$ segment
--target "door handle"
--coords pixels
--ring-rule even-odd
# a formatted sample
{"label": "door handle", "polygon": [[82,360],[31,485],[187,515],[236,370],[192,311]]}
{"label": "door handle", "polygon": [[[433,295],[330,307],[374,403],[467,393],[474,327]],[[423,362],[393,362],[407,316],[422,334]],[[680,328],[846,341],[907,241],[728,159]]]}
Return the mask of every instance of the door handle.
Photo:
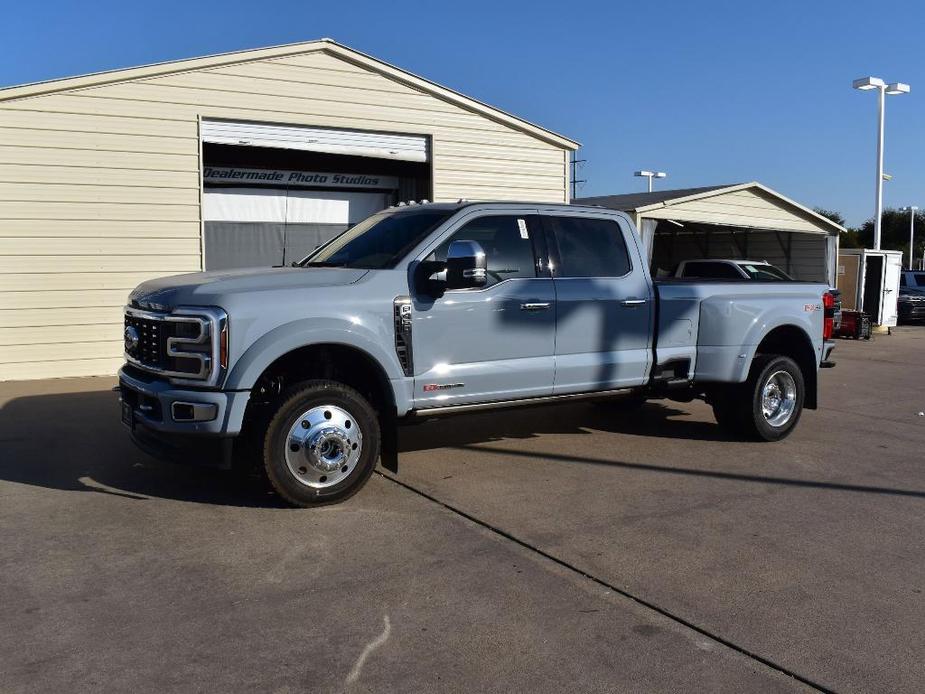
{"label": "door handle", "polygon": [[620,301],[621,305],[625,306],[630,307],[638,306],[647,303],[647,299],[628,299]]}
{"label": "door handle", "polygon": [[524,311],[537,311],[546,310],[550,308],[550,302],[539,302],[535,303],[522,303],[519,308]]}

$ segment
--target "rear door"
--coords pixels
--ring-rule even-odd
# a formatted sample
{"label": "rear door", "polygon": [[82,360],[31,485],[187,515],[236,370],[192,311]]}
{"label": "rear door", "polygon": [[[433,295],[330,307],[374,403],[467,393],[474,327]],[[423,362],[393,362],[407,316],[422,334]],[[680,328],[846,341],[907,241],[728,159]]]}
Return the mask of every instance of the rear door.
{"label": "rear door", "polygon": [[653,310],[652,284],[642,263],[636,236],[625,221],[604,215],[548,212],[542,215],[550,256],[556,300],[555,394],[595,391],[643,385],[647,382],[651,362]]}

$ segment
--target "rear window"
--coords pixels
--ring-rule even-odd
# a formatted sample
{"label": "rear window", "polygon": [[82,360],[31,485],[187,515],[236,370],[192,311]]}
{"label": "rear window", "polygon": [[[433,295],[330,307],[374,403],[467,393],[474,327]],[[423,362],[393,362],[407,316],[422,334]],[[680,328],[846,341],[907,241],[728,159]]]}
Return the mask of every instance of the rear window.
{"label": "rear window", "polygon": [[630,272],[631,264],[621,228],[617,222],[607,220],[577,217],[545,216],[544,220],[558,247],[559,266],[555,271],[556,277],[622,277]]}
{"label": "rear window", "polygon": [[914,272],[913,275],[915,279],[917,287],[925,287],[925,272]]}

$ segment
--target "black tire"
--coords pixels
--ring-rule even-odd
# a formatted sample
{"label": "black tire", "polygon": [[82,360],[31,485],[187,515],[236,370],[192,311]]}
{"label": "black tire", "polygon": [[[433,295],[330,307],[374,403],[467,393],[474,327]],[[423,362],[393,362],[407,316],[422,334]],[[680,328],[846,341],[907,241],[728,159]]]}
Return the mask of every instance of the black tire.
{"label": "black tire", "polygon": [[[729,405],[737,415],[731,415],[738,418],[738,427],[741,434],[751,439],[765,441],[778,441],[788,436],[799,421],[802,412],[805,395],[805,386],[802,373],[798,365],[788,357],[776,355],[759,355],[753,360],[747,381],[737,388],[737,395],[731,398]],[[772,411],[770,416],[765,415],[763,407],[763,398],[764,390],[773,377],[777,391],[786,396],[780,400],[780,407]],[[789,385],[793,388],[792,396],[788,397],[785,391],[789,391]],[[782,380],[788,387],[780,386]]]}
{"label": "black tire", "polygon": [[[361,489],[372,474],[379,456],[381,435],[378,416],[366,399],[352,388],[333,381],[313,380],[296,385],[285,394],[270,420],[265,435],[262,456],[267,476],[276,493],[291,505],[304,508],[337,503],[345,500]],[[344,424],[329,427],[323,420],[306,427],[308,413],[330,419],[332,410]],[[325,446],[335,451],[333,457],[321,459],[309,442],[321,440],[318,450]],[[313,466],[312,461],[323,463],[345,463],[343,467],[327,472]],[[299,447],[298,440],[290,438],[294,431],[300,437],[304,430],[305,446]],[[327,473],[334,478],[328,484]],[[297,456],[305,456],[304,464],[298,465],[303,461]],[[354,458],[350,447],[357,451]]]}

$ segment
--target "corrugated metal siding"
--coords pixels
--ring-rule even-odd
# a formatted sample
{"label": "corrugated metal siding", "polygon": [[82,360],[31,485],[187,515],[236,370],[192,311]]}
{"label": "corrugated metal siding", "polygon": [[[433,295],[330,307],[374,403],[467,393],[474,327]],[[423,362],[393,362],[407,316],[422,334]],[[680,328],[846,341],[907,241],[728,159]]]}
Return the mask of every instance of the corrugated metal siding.
{"label": "corrugated metal siding", "polygon": [[320,51],[0,102],[0,380],[114,373],[121,361],[121,307],[129,290],[145,278],[201,269],[198,117],[205,117],[422,134],[433,136],[434,199],[480,198],[567,201],[568,160],[559,147],[364,68]]}

